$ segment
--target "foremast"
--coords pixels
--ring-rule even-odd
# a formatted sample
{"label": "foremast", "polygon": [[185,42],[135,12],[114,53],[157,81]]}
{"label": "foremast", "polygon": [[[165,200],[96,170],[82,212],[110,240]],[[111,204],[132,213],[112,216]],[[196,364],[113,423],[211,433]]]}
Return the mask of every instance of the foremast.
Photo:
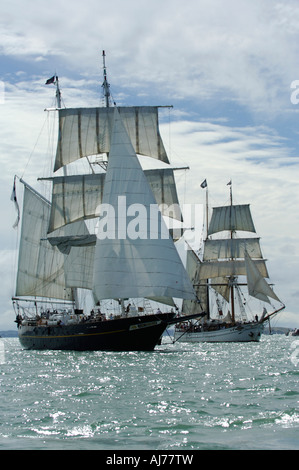
{"label": "foremast", "polygon": [[105,59],[106,55],[104,50],[102,51],[103,65],[103,82],[102,86],[104,91],[105,104],[107,108],[108,107],[110,106],[110,95],[111,97],[110,90],[110,84],[108,83],[107,76],[107,72],[106,68]]}

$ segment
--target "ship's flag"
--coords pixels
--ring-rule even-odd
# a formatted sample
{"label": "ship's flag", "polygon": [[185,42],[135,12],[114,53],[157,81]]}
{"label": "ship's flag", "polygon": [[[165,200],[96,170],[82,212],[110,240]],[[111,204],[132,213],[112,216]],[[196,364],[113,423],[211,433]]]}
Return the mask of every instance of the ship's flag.
{"label": "ship's flag", "polygon": [[48,79],[45,84],[47,85],[55,82],[56,77],[54,74],[54,76]]}
{"label": "ship's flag", "polygon": [[201,188],[206,188],[207,186],[207,180],[205,179],[201,184]]}
{"label": "ship's flag", "polygon": [[13,226],[13,228],[16,228],[18,226],[20,218],[20,211],[17,199],[16,192],[16,175],[14,178],[13,188],[11,196],[11,200],[14,202],[17,213],[17,218]]}

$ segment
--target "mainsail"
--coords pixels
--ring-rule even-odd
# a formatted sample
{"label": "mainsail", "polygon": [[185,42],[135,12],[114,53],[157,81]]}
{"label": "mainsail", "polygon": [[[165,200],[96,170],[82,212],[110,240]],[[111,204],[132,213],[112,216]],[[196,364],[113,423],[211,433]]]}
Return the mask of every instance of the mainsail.
{"label": "mainsail", "polygon": [[[195,298],[194,291],[177,251],[161,216],[153,228],[153,210],[158,216],[157,205],[155,199],[139,162],[129,136],[122,121],[122,115],[115,108],[114,113],[115,117],[107,171],[104,188],[103,203],[107,207],[106,224],[107,232],[105,237],[100,238],[98,233],[95,255],[93,292],[96,299],[121,298],[159,297],[168,301],[170,297],[187,298]],[[131,216],[138,214],[138,224],[135,218],[132,222],[139,230],[139,234],[136,238],[133,231],[130,236],[127,232],[119,238],[119,231],[128,230],[130,223],[126,227],[125,219],[129,209],[133,209]],[[120,201],[123,205],[120,209]]]}

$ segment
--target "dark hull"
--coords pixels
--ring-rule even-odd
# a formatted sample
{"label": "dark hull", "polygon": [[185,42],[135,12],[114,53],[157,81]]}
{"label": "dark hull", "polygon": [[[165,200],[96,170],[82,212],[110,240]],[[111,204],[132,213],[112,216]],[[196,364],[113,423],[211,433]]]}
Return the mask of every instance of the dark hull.
{"label": "dark hull", "polygon": [[19,325],[19,339],[21,344],[25,349],[42,350],[48,349],[53,350],[73,350],[84,351],[88,350],[97,351],[102,350],[109,351],[152,351],[158,343],[168,324],[173,322],[174,313],[165,313],[165,314],[141,316],[118,319],[98,322],[90,322],[68,325],[42,326],[33,325]]}

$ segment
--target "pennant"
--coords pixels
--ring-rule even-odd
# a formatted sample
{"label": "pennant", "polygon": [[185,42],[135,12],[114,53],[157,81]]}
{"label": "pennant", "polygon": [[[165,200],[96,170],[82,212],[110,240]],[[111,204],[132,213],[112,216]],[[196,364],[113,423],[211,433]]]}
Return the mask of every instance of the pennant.
{"label": "pennant", "polygon": [[232,183],[231,179],[227,184],[227,185],[231,185]]}
{"label": "pennant", "polygon": [[206,179],[201,183],[200,187],[201,185],[201,188],[206,188],[207,186],[207,180]]}
{"label": "pennant", "polygon": [[14,202],[17,213],[17,218],[13,226],[13,228],[17,228],[18,224],[19,224],[20,216],[20,211],[17,199],[16,192],[16,175],[14,178],[13,188],[11,196],[11,201],[13,201]]}
{"label": "pennant", "polygon": [[47,85],[55,82],[56,77],[54,74],[54,76],[48,79],[45,83]]}

